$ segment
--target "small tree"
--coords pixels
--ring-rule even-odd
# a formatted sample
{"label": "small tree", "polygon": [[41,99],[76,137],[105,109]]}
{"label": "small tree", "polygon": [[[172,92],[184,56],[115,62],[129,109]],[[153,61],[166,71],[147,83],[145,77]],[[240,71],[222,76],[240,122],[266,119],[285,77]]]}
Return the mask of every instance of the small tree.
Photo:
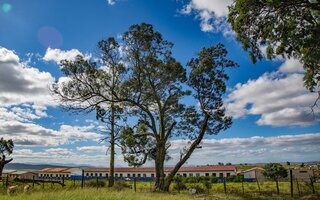
{"label": "small tree", "polygon": [[279,194],[279,187],[278,182],[280,178],[286,178],[288,176],[288,172],[287,171],[281,164],[277,163],[269,163],[271,164],[266,164],[264,167],[265,171],[263,171],[263,175],[266,177],[271,179],[275,181],[276,183],[277,194]]}
{"label": "small tree", "polygon": [[2,178],[2,172],[5,165],[13,160],[12,158],[7,160],[6,159],[6,155],[8,155],[12,154],[14,146],[14,144],[12,140],[6,140],[2,138],[0,140],[0,181]]}

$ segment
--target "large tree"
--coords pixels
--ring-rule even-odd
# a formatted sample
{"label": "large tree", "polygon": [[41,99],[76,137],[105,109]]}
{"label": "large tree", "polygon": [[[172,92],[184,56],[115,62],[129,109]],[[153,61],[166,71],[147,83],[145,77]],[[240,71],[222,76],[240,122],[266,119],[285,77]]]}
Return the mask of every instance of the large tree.
{"label": "large tree", "polygon": [[[97,120],[99,120],[105,124],[102,132],[106,133],[106,137],[102,140],[109,143],[110,149],[109,187],[112,187],[114,183],[114,166],[115,148],[116,142],[121,125],[122,115],[123,109],[120,105],[113,101],[113,97],[112,92],[117,92],[119,89],[121,81],[121,76],[125,69],[120,61],[119,44],[112,38],[98,42],[98,46],[100,57],[97,63],[86,60],[80,55],[76,57],[75,61],[63,60],[60,64],[67,79],[53,85],[52,90],[59,97],[62,107],[69,111],[77,113],[89,113],[95,110]],[[111,100],[107,101],[101,98],[102,96]]]}
{"label": "large tree", "polygon": [[13,160],[12,158],[7,160],[6,157],[7,156],[13,153],[14,144],[12,140],[11,139],[7,140],[6,140],[3,138],[1,138],[0,141],[0,181],[2,178],[2,173],[5,165],[12,161]]}
{"label": "large tree", "polygon": [[229,8],[228,21],[237,35],[237,40],[241,42],[243,49],[249,52],[251,58],[254,63],[263,58],[262,47],[267,47],[266,53],[268,58],[271,59],[278,55],[285,57],[293,57],[299,59],[303,64],[305,71],[304,84],[311,91],[318,90],[320,81],[320,42],[319,38],[320,32],[320,2],[317,0],[235,0],[233,4]]}
{"label": "large tree", "polygon": [[286,169],[279,163],[268,163],[270,164],[266,164],[264,167],[263,175],[268,178],[271,178],[274,182],[275,180],[276,184],[277,194],[279,194],[279,185],[278,183],[280,178],[286,178],[288,175],[288,173]]}
{"label": "large tree", "polygon": [[[207,48],[201,49],[196,58],[192,59],[188,63],[188,68],[182,66],[172,55],[172,43],[164,39],[160,33],[153,30],[152,25],[143,23],[138,25],[133,25],[122,35],[121,50],[112,55],[109,62],[115,58],[122,57],[117,63],[121,63],[121,66],[125,66],[125,70],[121,71],[122,77],[120,87],[112,88],[109,81],[103,81],[106,74],[93,63],[81,60],[66,63],[63,68],[66,75],[72,79],[73,88],[67,87],[72,95],[64,94],[65,85],[58,85],[56,90],[63,101],[83,99],[101,105],[111,103],[121,104],[125,109],[130,121],[127,127],[123,129],[121,136],[121,144],[125,159],[130,165],[137,166],[142,165],[148,158],[154,160],[156,173],[156,189],[168,191],[174,176],[180,168],[184,164],[199,145],[206,134],[217,134],[231,126],[231,117],[226,116],[223,104],[222,97],[226,90],[225,81],[229,79],[224,69],[237,66],[234,62],[226,58],[227,52],[222,44]],[[189,143],[182,155],[180,160],[166,178],[163,170],[165,162],[169,157],[168,150],[172,137],[188,139]],[[93,73],[102,75],[98,80],[87,77],[86,73],[94,68]],[[69,70],[76,72],[73,76],[69,76]],[[84,69],[79,71],[77,68]],[[117,42],[114,46],[118,46]]]}

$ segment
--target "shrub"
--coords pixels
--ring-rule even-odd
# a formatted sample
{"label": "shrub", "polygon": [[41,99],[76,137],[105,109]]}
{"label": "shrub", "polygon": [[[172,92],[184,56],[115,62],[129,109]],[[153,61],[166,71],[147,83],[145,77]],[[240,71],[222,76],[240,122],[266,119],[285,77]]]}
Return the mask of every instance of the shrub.
{"label": "shrub", "polygon": [[86,186],[91,187],[105,187],[105,183],[106,182],[102,181],[91,180],[87,182],[86,185]]}
{"label": "shrub", "polygon": [[127,188],[131,188],[131,185],[128,183],[124,181],[116,181],[114,184],[113,188],[118,191],[119,191],[123,190]]}
{"label": "shrub", "polygon": [[204,184],[201,184],[197,183],[199,184],[194,184],[192,185],[188,188],[189,190],[194,189],[196,190],[196,194],[201,194],[205,193],[206,190],[205,189],[203,185]]}
{"label": "shrub", "polygon": [[230,175],[232,176],[228,176],[226,179],[227,182],[242,182],[243,180],[243,176],[239,175]]}
{"label": "shrub", "polygon": [[173,183],[174,181],[173,189],[178,191],[187,189],[187,188],[184,182],[185,182],[185,178],[180,176],[176,176],[175,178],[174,176]]}

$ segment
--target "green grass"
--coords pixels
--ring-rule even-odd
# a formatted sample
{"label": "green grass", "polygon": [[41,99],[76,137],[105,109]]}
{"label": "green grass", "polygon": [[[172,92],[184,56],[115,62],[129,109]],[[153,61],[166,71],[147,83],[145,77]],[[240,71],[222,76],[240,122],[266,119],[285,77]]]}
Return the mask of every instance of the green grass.
{"label": "green grass", "polygon": [[[52,200],[62,199],[75,200],[128,200],[144,200],[153,199],[158,200],[162,199],[171,200],[182,199],[187,200],[196,199],[211,200],[215,199],[228,200],[226,199],[235,200],[239,200],[252,199],[256,200],[279,199],[286,199],[291,200],[290,193],[290,186],[288,182],[280,182],[280,196],[276,195],[275,184],[272,182],[266,182],[260,183],[261,191],[260,194],[256,183],[244,183],[245,193],[242,193],[242,183],[227,183],[227,196],[224,192],[224,188],[222,183],[214,184],[208,194],[192,195],[191,196],[187,190],[178,192],[172,190],[171,193],[164,193],[152,192],[152,183],[137,183],[137,193],[132,189],[126,189],[121,191],[117,191],[106,187],[102,188],[91,188],[87,187],[82,189],[80,186],[80,182],[76,182],[75,188],[72,181],[66,181],[66,187],[62,188],[60,185],[54,184],[56,185],[46,184],[43,190],[42,185],[36,185],[31,190],[29,194],[23,194],[23,184],[19,185],[19,190],[16,195],[8,196],[6,193],[6,189],[0,185],[0,200]],[[305,183],[300,183],[300,188],[303,193],[302,195],[308,195],[312,193],[310,186]],[[320,184],[318,183],[314,186],[319,195],[320,188]],[[295,192],[295,197],[292,199],[299,199],[296,188],[294,188]],[[194,184],[188,184],[189,189]]]}

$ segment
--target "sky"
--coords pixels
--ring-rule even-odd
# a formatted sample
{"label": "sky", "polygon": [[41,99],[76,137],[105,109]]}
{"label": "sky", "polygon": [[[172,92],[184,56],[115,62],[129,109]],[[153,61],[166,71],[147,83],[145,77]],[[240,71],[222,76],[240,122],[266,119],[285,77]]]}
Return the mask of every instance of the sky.
{"label": "sky", "polygon": [[[318,96],[309,92],[304,88],[302,79],[304,71],[298,60],[279,57],[272,61],[264,60],[252,64],[248,55],[236,40],[235,34],[225,20],[228,12],[227,6],[231,4],[231,0],[84,0],[45,0],[0,0],[0,137],[14,140],[15,144],[14,152],[11,156],[16,163],[35,163],[77,165],[108,166],[109,156],[107,144],[99,141],[105,136],[99,131],[100,124],[96,121],[94,113],[86,114],[75,114],[64,111],[49,90],[50,85],[64,77],[58,64],[63,59],[73,60],[78,53],[91,60],[97,56],[97,42],[108,37],[119,38],[132,24],[149,23],[168,40],[174,43],[173,56],[184,66],[203,47],[208,47],[221,42],[227,47],[229,58],[238,63],[240,67],[228,71],[230,79],[227,83],[228,89],[224,101],[229,115],[233,116],[233,126],[215,136],[206,136],[202,143],[202,149],[195,151],[186,165],[216,164],[220,162],[243,163],[296,161],[297,162],[320,161],[320,127],[319,118],[312,115],[310,107]],[[173,165],[179,160],[179,152],[188,142],[177,138],[172,141],[169,152],[172,158],[165,165]],[[127,166],[117,147],[116,166]],[[320,110],[316,109],[314,114],[319,116]],[[148,162],[145,166],[152,166],[153,162]]]}

